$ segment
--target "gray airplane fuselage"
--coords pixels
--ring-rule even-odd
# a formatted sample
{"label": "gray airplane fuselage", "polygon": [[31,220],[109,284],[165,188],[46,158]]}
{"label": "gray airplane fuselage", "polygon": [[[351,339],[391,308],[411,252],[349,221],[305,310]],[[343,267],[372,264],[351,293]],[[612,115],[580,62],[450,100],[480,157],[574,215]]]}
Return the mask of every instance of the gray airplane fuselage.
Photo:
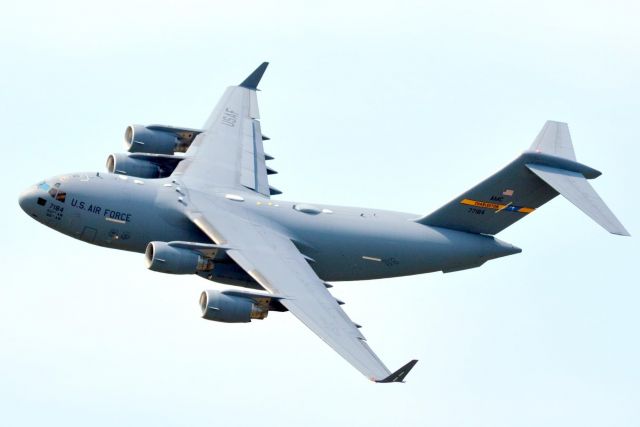
{"label": "gray airplane fuselage", "polygon": [[[453,271],[479,266],[488,260],[520,252],[518,248],[493,237],[422,225],[414,221],[418,215],[380,210],[321,205],[312,205],[269,199],[262,196],[219,189],[210,196],[221,214],[236,214],[246,219],[247,225],[269,223],[294,241],[321,279],[331,281],[364,280],[409,275],[439,271]],[[214,243],[184,215],[183,209],[189,204],[188,191],[178,177],[159,179],[144,179],[115,174],[94,172],[72,174],[55,177],[29,188],[20,196],[20,206],[32,217],[45,225],[69,236],[103,247],[143,253],[150,241]],[[206,278],[248,287],[242,280],[252,281],[230,261],[215,266],[214,271],[231,271],[227,278],[241,277],[240,282],[213,275]]]}
{"label": "gray airplane fuselage", "polygon": [[288,311],[368,379],[381,383],[402,382],[418,360],[413,359],[394,372],[388,369],[368,344],[358,325],[339,306],[344,303],[331,294],[329,281],[350,281],[388,278],[440,271],[451,272],[480,266],[489,260],[521,252],[519,248],[501,241],[494,236],[561,194],[612,234],[630,235],[586,180],[598,177],[601,172],[577,162],[567,123],[547,121],[529,149],[495,173],[426,216],[384,210],[282,201],[270,197],[282,193],[268,181],[275,172],[266,162],[275,158],[266,153],[257,97],[259,83],[268,65],[265,61],[238,85],[227,88],[200,129],[169,126],[160,124],[127,126],[124,137],[127,152],[110,154],[105,165],[110,173],[88,172],[57,176],[25,189],[18,200],[22,209],[34,219],[64,234],[97,246],[143,253],[147,268],[160,273],[196,275],[212,281],[254,289],[206,289],[198,299],[205,320],[228,323],[246,323],[266,318],[270,311]]}

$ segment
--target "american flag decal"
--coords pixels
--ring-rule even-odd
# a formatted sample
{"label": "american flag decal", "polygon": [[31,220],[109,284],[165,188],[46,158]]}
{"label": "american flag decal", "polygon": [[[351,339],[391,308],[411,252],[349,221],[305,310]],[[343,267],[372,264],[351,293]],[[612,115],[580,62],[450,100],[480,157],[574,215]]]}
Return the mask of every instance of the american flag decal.
{"label": "american flag decal", "polygon": [[502,195],[507,196],[513,196],[514,192],[515,191],[511,189],[507,189],[502,192]]}

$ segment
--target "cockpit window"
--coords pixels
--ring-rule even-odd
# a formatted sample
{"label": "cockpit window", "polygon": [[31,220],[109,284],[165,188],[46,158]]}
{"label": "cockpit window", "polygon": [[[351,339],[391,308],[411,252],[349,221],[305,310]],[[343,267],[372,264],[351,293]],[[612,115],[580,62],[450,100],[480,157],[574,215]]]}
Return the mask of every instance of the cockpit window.
{"label": "cockpit window", "polygon": [[43,181],[44,182],[39,183],[37,187],[42,190],[47,191],[48,191],[50,187],[47,183]]}
{"label": "cockpit window", "polygon": [[[59,183],[55,183],[53,187],[49,187],[45,182],[44,184],[49,188],[48,192],[50,196],[60,202],[64,203],[66,198],[66,192],[60,191],[59,188],[61,184],[61,183],[57,182]],[[41,186],[38,187],[42,188]]]}

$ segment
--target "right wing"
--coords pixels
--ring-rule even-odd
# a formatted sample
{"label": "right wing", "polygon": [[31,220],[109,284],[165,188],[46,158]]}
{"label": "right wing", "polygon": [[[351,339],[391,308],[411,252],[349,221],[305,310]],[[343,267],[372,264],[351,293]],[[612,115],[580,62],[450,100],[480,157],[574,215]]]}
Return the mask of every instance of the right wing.
{"label": "right wing", "polygon": [[191,220],[217,244],[228,248],[226,253],[264,288],[271,293],[283,298],[279,300],[285,307],[353,366],[370,379],[377,382],[401,382],[417,361],[411,361],[394,373],[390,372],[371,349],[355,323],[350,319],[327,289],[324,282],[313,271],[304,257],[289,238],[266,226],[242,218],[231,212],[216,209],[217,215],[210,214],[214,207],[214,198],[193,192],[189,195],[191,207],[188,214]]}

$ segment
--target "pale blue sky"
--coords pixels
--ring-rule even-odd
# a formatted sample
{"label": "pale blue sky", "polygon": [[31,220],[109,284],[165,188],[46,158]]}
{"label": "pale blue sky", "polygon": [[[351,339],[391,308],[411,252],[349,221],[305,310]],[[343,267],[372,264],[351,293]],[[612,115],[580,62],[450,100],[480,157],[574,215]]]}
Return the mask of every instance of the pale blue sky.
{"label": "pale blue sky", "polygon": [[112,251],[73,240],[31,221],[17,206],[18,192],[39,180],[62,172],[103,169],[107,154],[123,150],[122,135],[128,123],[200,126],[227,85],[238,83],[263,60],[271,61],[260,95],[263,129],[272,139],[266,147],[279,174],[272,181],[284,199],[367,206],[419,213],[429,212],[492,173],[527,148],[547,118],[570,124],[578,160],[605,172],[593,185],[633,235],[640,234],[638,177],[640,93],[640,8],[637,2],[548,1],[416,2],[114,1],[108,3],[4,1],[0,18],[0,103],[5,161],[2,171],[6,200],[0,214],[5,238],[0,250],[0,426],[258,425],[439,426],[636,426],[640,419],[640,294],[636,272],[640,254],[638,239],[611,236],[560,197],[498,236],[525,251],[473,270],[378,281],[337,284],[333,290],[383,360],[394,369],[413,357],[421,360],[404,385],[377,385],[369,382],[290,315],[277,313],[248,325],[224,325],[200,319],[197,301],[200,291],[212,285],[198,278],[162,275],[145,269],[142,255]]}

